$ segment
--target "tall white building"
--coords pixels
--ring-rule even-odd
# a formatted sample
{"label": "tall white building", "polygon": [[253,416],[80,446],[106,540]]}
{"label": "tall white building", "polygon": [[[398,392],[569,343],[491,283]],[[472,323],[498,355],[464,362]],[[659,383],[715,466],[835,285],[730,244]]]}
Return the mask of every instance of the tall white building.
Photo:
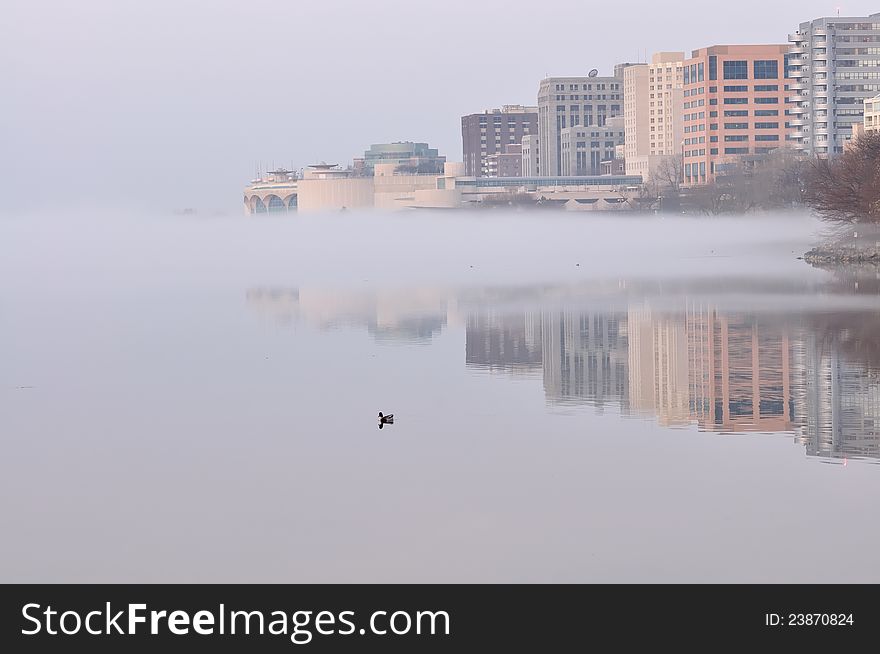
{"label": "tall white building", "polygon": [[880,89],[880,12],[866,17],[825,17],[802,23],[796,33],[788,35],[791,46],[788,57],[789,119],[789,138],[797,149],[819,156],[826,156],[843,152],[845,142],[852,136],[854,124],[863,122],[863,101],[877,94]]}
{"label": "tall white building", "polygon": [[[614,68],[617,76],[601,77],[593,70],[592,76],[562,77],[549,77],[540,82],[538,100],[538,137],[542,147],[537,167],[539,176],[557,176],[563,173],[561,130],[572,127],[605,127],[606,119],[623,114],[623,72],[630,64],[619,64]],[[598,160],[585,174],[598,175],[602,170]]]}
{"label": "tall white building", "polygon": [[625,142],[624,149],[627,175],[641,175],[646,178],[650,176],[657,164],[667,157],[680,156],[683,136],[681,114],[684,52],[661,52],[653,55],[651,64],[637,64],[624,69],[624,120]]}

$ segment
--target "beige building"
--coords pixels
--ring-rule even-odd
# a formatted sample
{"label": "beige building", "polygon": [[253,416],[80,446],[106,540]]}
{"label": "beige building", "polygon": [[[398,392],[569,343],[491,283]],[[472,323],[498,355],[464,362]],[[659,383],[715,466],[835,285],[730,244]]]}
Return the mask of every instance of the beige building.
{"label": "beige building", "polygon": [[622,116],[607,118],[603,127],[580,125],[561,129],[559,138],[561,166],[559,176],[589,176],[602,174],[602,162],[615,160],[615,149],[624,142],[624,120]]}
{"label": "beige building", "polygon": [[864,100],[864,115],[863,130],[865,133],[880,132],[880,94]]}
{"label": "beige building", "polygon": [[[559,77],[549,77],[540,81],[538,96],[538,135],[541,145],[541,153],[537,167],[537,176],[563,176],[562,129],[578,127],[600,129],[605,126],[606,120],[623,114],[622,105],[624,70],[631,64],[617,64],[614,76],[598,76],[598,71],[594,69],[587,76]],[[579,175],[600,175],[603,157],[597,148],[588,162],[588,168]]]}
{"label": "beige building", "polygon": [[623,74],[624,131],[625,135],[624,155],[627,175],[640,175],[649,178],[660,162],[667,157],[680,155],[683,135],[681,116],[684,52],[660,52],[653,55],[651,64],[637,64],[625,68]]}
{"label": "beige building", "polygon": [[538,134],[523,136],[521,147],[522,151],[522,175],[525,177],[534,177],[538,176],[539,158],[539,143]]}
{"label": "beige building", "polygon": [[293,171],[280,168],[273,171],[257,175],[245,189],[243,198],[245,214],[274,213],[297,210],[297,201],[298,183],[297,174]]}
{"label": "beige building", "polygon": [[298,209],[305,212],[312,211],[368,208],[374,206],[373,179],[368,177],[356,177],[332,164],[318,164],[307,167],[303,179],[298,181]]}

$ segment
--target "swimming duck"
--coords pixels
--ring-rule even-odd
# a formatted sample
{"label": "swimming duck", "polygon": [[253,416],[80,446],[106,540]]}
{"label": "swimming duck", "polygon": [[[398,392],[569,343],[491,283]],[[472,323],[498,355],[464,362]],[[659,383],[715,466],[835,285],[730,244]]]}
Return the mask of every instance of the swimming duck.
{"label": "swimming duck", "polygon": [[384,416],[382,412],[378,412],[378,426],[381,430],[385,424],[393,424],[393,414],[388,414]]}

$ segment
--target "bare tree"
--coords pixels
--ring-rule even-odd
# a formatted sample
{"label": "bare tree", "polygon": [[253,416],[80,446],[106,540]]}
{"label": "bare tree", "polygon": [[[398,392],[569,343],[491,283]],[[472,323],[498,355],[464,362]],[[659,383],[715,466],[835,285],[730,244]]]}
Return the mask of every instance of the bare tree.
{"label": "bare tree", "polygon": [[671,155],[663,158],[654,168],[650,176],[650,182],[656,185],[660,194],[673,194],[677,195],[680,191],[683,178],[683,160],[681,155]]}
{"label": "bare tree", "polygon": [[871,132],[857,137],[842,154],[830,159],[818,159],[813,162],[808,177],[804,200],[825,220],[840,223],[880,223],[880,132]]}

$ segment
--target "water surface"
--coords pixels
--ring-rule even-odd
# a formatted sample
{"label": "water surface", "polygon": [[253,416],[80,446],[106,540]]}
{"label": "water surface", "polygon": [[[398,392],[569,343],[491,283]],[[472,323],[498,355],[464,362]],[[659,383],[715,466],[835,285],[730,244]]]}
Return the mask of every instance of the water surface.
{"label": "water surface", "polygon": [[[7,581],[382,581],[612,581],[880,581],[876,501],[880,488],[880,340],[880,284],[873,269],[828,273],[798,261],[820,230],[805,216],[764,216],[739,219],[599,218],[553,214],[414,214],[248,218],[118,215],[17,216],[0,219],[0,423],[2,427],[0,580]],[[394,412],[396,424],[377,430],[376,413]]]}

